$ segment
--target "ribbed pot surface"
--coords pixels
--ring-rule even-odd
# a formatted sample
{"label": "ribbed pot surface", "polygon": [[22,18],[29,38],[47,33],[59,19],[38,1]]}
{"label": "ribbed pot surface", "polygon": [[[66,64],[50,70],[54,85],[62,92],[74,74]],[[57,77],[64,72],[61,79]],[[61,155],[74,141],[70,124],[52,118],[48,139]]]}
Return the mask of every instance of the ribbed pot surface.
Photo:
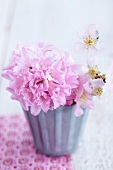
{"label": "ribbed pot surface", "polygon": [[85,114],[79,117],[76,117],[74,113],[76,105],[71,105],[73,106],[61,106],[58,108],[54,110],[50,110],[46,113],[45,113],[42,111],[36,116],[31,115],[30,109],[29,107],[29,111],[25,111],[24,109],[24,112],[28,121],[34,140],[35,145],[38,150],[47,155],[55,156],[59,156],[71,154],[72,153],[76,150],[83,132],[85,123],[87,118],[88,113],[86,113],[89,110],[85,109],[84,110]]}

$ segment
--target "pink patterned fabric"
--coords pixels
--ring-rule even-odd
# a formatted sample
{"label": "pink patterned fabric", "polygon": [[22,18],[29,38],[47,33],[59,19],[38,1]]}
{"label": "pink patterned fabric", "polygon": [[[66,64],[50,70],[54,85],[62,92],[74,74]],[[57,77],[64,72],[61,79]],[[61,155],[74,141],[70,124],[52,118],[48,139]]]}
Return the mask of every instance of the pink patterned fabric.
{"label": "pink patterned fabric", "polygon": [[71,162],[72,160],[71,156],[54,157],[46,156],[37,151],[34,146],[33,141],[28,125],[26,121],[22,116],[18,115],[14,115],[9,117],[7,116],[1,116],[0,119],[0,170],[73,170],[73,168],[71,166]]}

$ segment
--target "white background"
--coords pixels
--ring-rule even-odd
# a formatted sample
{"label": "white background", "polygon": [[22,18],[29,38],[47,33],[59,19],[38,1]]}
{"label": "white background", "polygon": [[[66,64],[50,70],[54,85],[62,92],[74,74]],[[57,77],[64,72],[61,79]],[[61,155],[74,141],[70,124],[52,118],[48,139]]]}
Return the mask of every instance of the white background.
{"label": "white background", "polygon": [[[107,44],[107,49],[100,56],[100,62],[99,64],[102,70],[106,70],[108,68],[110,61],[113,57],[113,20],[112,22],[113,14],[113,1],[111,0],[56,0],[58,1],[52,0],[0,0],[0,54],[1,68],[3,68],[7,63],[11,56],[12,51],[16,46],[16,44],[34,44],[40,41],[43,41],[47,43],[52,43],[56,45],[64,51],[68,51],[74,58],[77,63],[85,64],[85,59],[75,54],[74,49],[74,45],[77,40],[77,31],[81,28],[90,24],[98,24],[100,32],[100,39]],[[10,114],[17,113],[21,112],[21,108],[18,102],[10,100],[10,93],[4,89],[8,86],[8,81],[1,78],[0,103],[0,114]],[[11,10],[13,11],[11,16]],[[11,29],[9,28],[11,24]],[[8,33],[8,28],[10,30]],[[9,25],[6,24],[9,22]]]}

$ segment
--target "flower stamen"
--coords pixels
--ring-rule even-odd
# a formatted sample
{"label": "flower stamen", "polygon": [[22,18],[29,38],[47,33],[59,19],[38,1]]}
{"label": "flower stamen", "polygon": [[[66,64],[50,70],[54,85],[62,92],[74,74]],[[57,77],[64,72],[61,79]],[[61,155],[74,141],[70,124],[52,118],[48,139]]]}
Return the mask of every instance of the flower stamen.
{"label": "flower stamen", "polygon": [[79,98],[83,99],[87,99],[87,94],[85,90],[84,89],[82,96]]}
{"label": "flower stamen", "polygon": [[99,37],[95,38],[91,38],[90,34],[86,39],[83,40],[86,46],[87,51],[90,47],[94,47],[94,46],[98,41]]}
{"label": "flower stamen", "polygon": [[103,89],[100,87],[96,87],[98,88],[95,88],[93,92],[93,96],[101,96],[103,92]]}
{"label": "flower stamen", "polygon": [[38,85],[44,83],[44,80],[41,80],[36,83]]}
{"label": "flower stamen", "polygon": [[88,72],[88,73],[91,77],[93,80],[98,74],[102,73],[99,71],[97,64],[95,67],[92,67],[88,66],[89,71]]}

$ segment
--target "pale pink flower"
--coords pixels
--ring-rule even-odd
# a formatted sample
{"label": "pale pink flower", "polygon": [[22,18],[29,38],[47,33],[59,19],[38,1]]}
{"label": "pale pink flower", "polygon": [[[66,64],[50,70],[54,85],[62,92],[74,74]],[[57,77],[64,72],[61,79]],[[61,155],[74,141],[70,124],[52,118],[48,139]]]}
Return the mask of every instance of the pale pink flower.
{"label": "pale pink flower", "polygon": [[97,47],[98,39],[99,39],[98,26],[93,24],[92,25],[88,25],[85,29],[81,30],[80,34],[79,35],[79,36],[82,40],[82,42],[78,42],[76,45],[76,51],[80,52],[79,51],[87,50],[87,51],[91,49],[91,50],[95,50],[94,51],[98,49]]}
{"label": "pale pink flower", "polygon": [[99,41],[99,37],[98,26],[94,24],[90,24],[92,25],[88,25],[85,29],[83,29],[79,32],[79,36],[81,40],[81,42],[77,42],[75,45],[75,51],[78,53],[84,53],[85,51],[87,59],[87,64],[92,66],[94,64],[97,59],[97,57],[96,57],[100,50],[101,51],[103,49],[99,42],[97,41]]}
{"label": "pale pink flower", "polygon": [[93,96],[99,96],[100,97],[102,95],[103,91],[103,87],[105,84],[105,83],[102,78],[97,78],[99,79],[92,79],[84,85],[85,90],[90,94]]}
{"label": "pale pink flower", "polygon": [[[76,92],[76,96],[75,101],[76,102],[75,115],[78,116],[82,115],[84,113],[82,108],[86,108],[93,109],[94,107],[94,105],[92,99],[92,95],[89,91],[90,87],[91,89],[90,84],[87,83],[89,79],[89,76],[85,75],[84,76],[80,76],[79,81],[80,83]],[[84,88],[85,84],[87,84],[87,89]],[[88,86],[89,84],[89,88],[88,90]]]}

